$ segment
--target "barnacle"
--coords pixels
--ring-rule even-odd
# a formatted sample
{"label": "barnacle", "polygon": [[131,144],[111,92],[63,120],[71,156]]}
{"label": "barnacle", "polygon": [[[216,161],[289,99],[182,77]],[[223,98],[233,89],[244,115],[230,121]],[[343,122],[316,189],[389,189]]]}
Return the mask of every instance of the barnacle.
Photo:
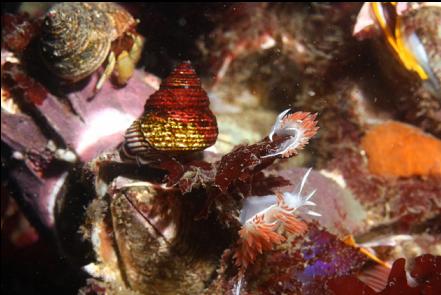
{"label": "barnacle", "polygon": [[[285,231],[294,234],[303,234],[307,229],[307,224],[297,218],[294,214],[300,208],[306,206],[315,206],[314,202],[310,201],[311,197],[315,194],[315,190],[305,196],[301,194],[310,172],[310,168],[303,177],[297,192],[277,192],[276,195],[270,195],[262,197],[251,197],[246,199],[241,213],[240,220],[243,226],[239,233],[241,238],[240,245],[234,256],[236,265],[243,270],[255,260],[257,253],[261,253],[265,250],[271,250],[273,246],[279,244],[285,240],[285,237],[276,231],[282,226],[282,232]],[[309,209],[306,214],[314,216],[320,216],[320,214]]]}
{"label": "barnacle", "polygon": [[272,157],[280,155],[284,158],[290,157],[295,154],[307,144],[310,138],[316,134],[318,130],[316,119],[317,115],[306,112],[297,112],[289,115],[290,109],[288,109],[279,114],[273,127],[268,137],[270,141],[273,141],[274,136],[288,136],[288,138],[280,144],[279,148],[274,152],[264,156],[262,158]]}

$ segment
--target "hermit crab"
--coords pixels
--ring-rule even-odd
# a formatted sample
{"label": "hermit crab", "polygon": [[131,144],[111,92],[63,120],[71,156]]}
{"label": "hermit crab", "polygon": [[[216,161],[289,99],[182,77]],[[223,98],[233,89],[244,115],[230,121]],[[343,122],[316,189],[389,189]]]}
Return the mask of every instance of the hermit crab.
{"label": "hermit crab", "polygon": [[89,76],[96,71],[105,63],[105,68],[98,81],[95,90],[100,90],[107,79],[113,74],[114,82],[118,85],[125,85],[132,75],[136,64],[140,58],[144,40],[135,30],[137,22],[130,13],[120,6],[113,3],[61,3],[53,6],[45,15],[42,27],[42,34],[39,44],[39,50],[44,63],[53,74],[67,81],[76,82]]}

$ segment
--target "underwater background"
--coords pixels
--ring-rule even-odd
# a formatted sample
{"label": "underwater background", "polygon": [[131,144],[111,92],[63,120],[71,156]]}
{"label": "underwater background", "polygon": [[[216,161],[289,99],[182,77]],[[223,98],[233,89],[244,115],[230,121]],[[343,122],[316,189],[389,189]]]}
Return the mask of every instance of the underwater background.
{"label": "underwater background", "polygon": [[8,294],[333,294],[440,294],[441,286],[441,6],[435,2],[305,3],[26,3],[2,3],[1,84],[2,189],[1,194],[2,291]]}

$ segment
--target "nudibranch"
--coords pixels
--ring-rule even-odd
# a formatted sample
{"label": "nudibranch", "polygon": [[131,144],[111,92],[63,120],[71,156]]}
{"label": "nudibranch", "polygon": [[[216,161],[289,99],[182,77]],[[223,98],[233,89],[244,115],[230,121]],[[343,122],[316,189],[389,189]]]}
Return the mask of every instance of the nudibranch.
{"label": "nudibranch", "polygon": [[201,82],[190,62],[186,61],[180,64],[161,84],[159,90],[150,96],[145,105],[144,112],[141,117],[134,121],[125,134],[125,141],[122,147],[122,155],[128,158],[140,160],[148,160],[154,158],[160,153],[175,155],[184,154],[203,150],[212,145],[216,142],[218,131],[216,118],[209,108],[209,99],[206,92],[201,86]]}
{"label": "nudibranch", "polygon": [[316,126],[317,122],[315,120],[318,114],[313,114],[306,112],[298,112],[290,114],[291,109],[288,109],[279,114],[273,127],[268,137],[272,142],[275,135],[282,136],[288,136],[288,139],[281,143],[277,150],[263,157],[264,158],[277,156],[279,155],[284,158],[290,157],[295,154],[307,144],[310,138],[314,136],[317,132],[319,127]]}
{"label": "nudibranch", "polygon": [[363,37],[373,26],[379,28],[381,31],[386,43],[401,63],[408,71],[416,73],[429,87],[436,96],[441,97],[441,73],[439,69],[439,47],[441,43],[441,5],[435,2],[431,3],[413,4],[402,2],[366,2],[362,8],[357,18],[357,22],[354,28],[354,36]]}
{"label": "nudibranch", "polygon": [[[307,229],[306,223],[300,220],[295,214],[298,210],[304,207],[317,205],[310,200],[315,193],[315,190],[306,195],[302,195],[302,190],[312,169],[309,169],[306,173],[298,186],[293,192],[277,192],[273,195],[258,197],[250,197],[245,200],[240,215],[240,220],[242,227],[239,233],[240,237],[239,247],[236,251],[234,255],[236,265],[243,271],[254,262],[256,255],[261,253],[266,250],[271,250],[273,246],[281,243],[287,239],[280,232],[287,232],[293,234],[303,234]],[[318,213],[310,210],[303,213],[313,216],[322,216]]]}

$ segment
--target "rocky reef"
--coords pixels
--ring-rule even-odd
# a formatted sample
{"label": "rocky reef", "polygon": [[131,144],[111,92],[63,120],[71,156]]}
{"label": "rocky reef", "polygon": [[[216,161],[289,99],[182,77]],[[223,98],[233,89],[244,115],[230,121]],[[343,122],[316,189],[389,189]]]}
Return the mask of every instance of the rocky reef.
{"label": "rocky reef", "polygon": [[184,4],[58,4],[50,8],[25,4],[2,16],[2,120],[2,290],[11,294],[56,293],[107,294],[436,294],[441,288],[441,172],[440,35],[441,9],[436,3],[372,3],[301,4],[253,3],[200,5]]}

